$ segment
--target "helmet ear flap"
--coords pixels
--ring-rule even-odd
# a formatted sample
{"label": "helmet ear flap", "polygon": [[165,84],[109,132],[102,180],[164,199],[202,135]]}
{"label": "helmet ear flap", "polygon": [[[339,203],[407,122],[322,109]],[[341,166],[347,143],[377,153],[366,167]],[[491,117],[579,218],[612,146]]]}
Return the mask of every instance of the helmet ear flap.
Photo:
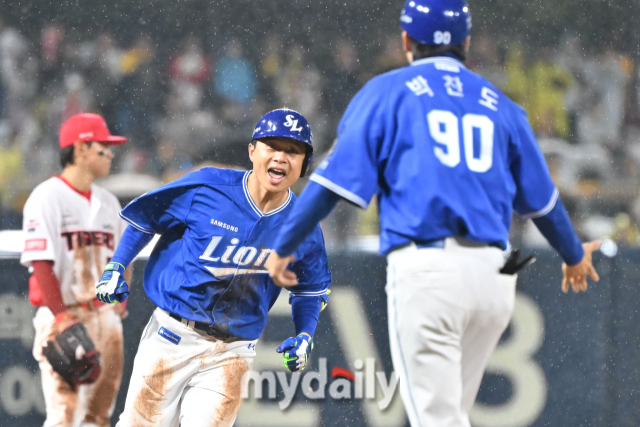
{"label": "helmet ear flap", "polygon": [[305,177],[305,176],[309,170],[313,162],[313,152],[312,152],[305,154],[305,158],[303,162],[300,177]]}

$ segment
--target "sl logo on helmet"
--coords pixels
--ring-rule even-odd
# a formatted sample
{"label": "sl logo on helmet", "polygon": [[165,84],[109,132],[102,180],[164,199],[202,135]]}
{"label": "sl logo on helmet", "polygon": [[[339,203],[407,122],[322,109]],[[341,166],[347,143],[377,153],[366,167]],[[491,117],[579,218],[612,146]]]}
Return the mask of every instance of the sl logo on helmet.
{"label": "sl logo on helmet", "polygon": [[302,127],[298,127],[298,121],[296,118],[294,121],[294,115],[287,115],[286,117],[287,121],[284,124],[284,126],[289,127],[291,131],[301,132],[304,129]]}

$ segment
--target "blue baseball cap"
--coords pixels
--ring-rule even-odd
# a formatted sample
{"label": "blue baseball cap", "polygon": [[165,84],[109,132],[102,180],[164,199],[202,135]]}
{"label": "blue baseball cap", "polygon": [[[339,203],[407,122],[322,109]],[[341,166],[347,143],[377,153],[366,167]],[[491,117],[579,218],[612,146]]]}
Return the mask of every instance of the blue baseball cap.
{"label": "blue baseball cap", "polygon": [[471,17],[468,5],[464,0],[407,0],[401,14],[401,26],[413,39],[422,44],[431,45],[458,45],[463,43],[466,37],[470,35],[471,27]]}

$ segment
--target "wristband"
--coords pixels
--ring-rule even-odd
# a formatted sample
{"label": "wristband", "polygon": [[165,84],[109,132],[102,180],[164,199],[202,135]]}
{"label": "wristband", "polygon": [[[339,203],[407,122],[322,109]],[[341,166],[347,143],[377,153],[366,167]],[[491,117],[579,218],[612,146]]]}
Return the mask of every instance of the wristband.
{"label": "wristband", "polygon": [[122,273],[124,272],[125,268],[123,265],[117,262],[111,261],[105,266],[104,271],[118,271]]}

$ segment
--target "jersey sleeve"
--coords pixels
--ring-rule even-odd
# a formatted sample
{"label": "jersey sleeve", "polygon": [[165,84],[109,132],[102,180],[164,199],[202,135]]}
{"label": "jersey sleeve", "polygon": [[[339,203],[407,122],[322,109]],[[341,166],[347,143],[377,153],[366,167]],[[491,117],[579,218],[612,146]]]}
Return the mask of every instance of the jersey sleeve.
{"label": "jersey sleeve", "polygon": [[55,254],[58,253],[58,247],[61,243],[61,215],[57,203],[43,191],[35,190],[28,199],[24,207],[23,214],[23,233],[25,237],[25,243],[21,257],[21,264],[28,267],[31,266],[31,261],[42,260],[46,260],[55,261]]}
{"label": "jersey sleeve", "polygon": [[178,224],[184,224],[192,206],[193,198],[203,183],[190,174],[173,182],[140,196],[131,202],[120,212],[120,216],[137,230],[150,234],[161,234],[172,226]]}
{"label": "jersey sleeve", "polygon": [[535,218],[543,216],[552,210],[558,199],[559,194],[552,180],[543,155],[539,148],[533,131],[527,120],[526,113],[518,106],[513,123],[515,128],[511,137],[510,158],[510,166],[516,187],[516,193],[513,206],[516,211],[525,218]]}
{"label": "jersey sleeve", "polygon": [[318,224],[314,231],[299,248],[295,251],[296,260],[290,268],[298,276],[298,285],[289,289],[292,296],[320,296],[324,298],[328,295],[328,288],[331,283],[331,273],[328,267],[328,263],[323,235],[320,227]]}
{"label": "jersey sleeve", "polygon": [[384,120],[383,105],[384,99],[382,88],[374,82],[370,82],[355,96],[348,106],[338,127],[338,135],[332,151],[328,157],[320,164],[310,179],[362,208],[366,208],[378,188],[378,168],[379,160],[378,155],[383,136],[383,126]]}

